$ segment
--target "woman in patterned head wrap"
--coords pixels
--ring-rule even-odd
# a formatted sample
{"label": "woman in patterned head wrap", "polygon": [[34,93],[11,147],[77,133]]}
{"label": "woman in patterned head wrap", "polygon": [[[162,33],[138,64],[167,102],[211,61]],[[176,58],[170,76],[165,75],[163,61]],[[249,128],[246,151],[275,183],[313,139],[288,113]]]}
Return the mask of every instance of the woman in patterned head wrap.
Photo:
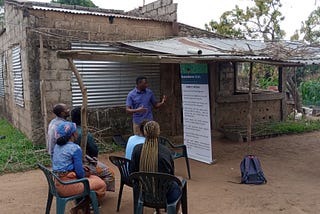
{"label": "woman in patterned head wrap", "polygon": [[[58,125],[56,131],[56,135],[57,141],[54,150],[52,161],[52,168],[54,172],[58,175],[60,179],[64,181],[68,181],[77,179],[85,177],[89,180],[90,189],[95,191],[100,200],[105,194],[106,189],[106,185],[104,181],[98,177],[90,174],[86,173],[83,167],[82,160],[82,151],[79,145],[73,142],[77,141],[78,135],[76,129],[76,124],[69,122],[63,122]],[[80,183],[71,185],[63,185],[56,181],[56,186],[60,195],[63,196],[71,196],[83,192],[83,184]]]}

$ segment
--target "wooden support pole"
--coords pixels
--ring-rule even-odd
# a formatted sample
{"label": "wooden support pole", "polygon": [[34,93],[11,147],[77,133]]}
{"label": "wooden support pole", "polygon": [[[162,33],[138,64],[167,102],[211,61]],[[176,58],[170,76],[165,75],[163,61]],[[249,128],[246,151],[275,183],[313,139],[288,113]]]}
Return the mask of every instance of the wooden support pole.
{"label": "wooden support pole", "polygon": [[47,140],[48,123],[47,118],[47,112],[46,93],[46,72],[44,66],[44,55],[43,38],[41,34],[39,35],[40,51],[40,85],[41,103],[41,111],[43,119],[44,124],[45,140]]}
{"label": "wooden support pole", "polygon": [[252,129],[252,105],[253,107],[252,98],[252,88],[253,70],[253,63],[250,63],[249,80],[249,84],[248,101],[248,108],[247,125],[247,137],[248,149],[247,154],[249,154],[250,150],[251,139]]}
{"label": "wooden support pole", "polygon": [[82,99],[81,116],[82,138],[81,136],[81,146],[83,158],[84,161],[86,153],[87,137],[88,133],[87,122],[87,89],[83,83],[81,76],[73,62],[73,59],[71,58],[67,58],[67,59],[72,70],[75,75],[81,91],[82,95]]}

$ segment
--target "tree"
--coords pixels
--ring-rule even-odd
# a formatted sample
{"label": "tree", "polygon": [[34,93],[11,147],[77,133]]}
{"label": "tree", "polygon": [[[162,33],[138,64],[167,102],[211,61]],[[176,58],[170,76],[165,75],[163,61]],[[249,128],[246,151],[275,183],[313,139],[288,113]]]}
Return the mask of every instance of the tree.
{"label": "tree", "polygon": [[301,27],[300,32],[303,36],[303,40],[312,44],[313,43],[320,43],[320,7],[316,7],[318,8],[313,11],[312,11],[307,20],[303,22]]}
{"label": "tree", "polygon": [[98,7],[90,0],[51,0],[52,3],[58,3],[72,5],[77,5],[87,7]]}
{"label": "tree", "polygon": [[214,32],[219,34],[229,36],[235,38],[262,39],[266,41],[270,41],[282,39],[286,33],[280,28],[280,23],[285,18],[279,10],[281,6],[280,0],[253,0],[255,5],[251,7],[247,7],[246,9],[241,9],[237,4],[234,10],[224,12],[222,15],[219,22],[211,20],[209,24],[205,24],[206,29]]}

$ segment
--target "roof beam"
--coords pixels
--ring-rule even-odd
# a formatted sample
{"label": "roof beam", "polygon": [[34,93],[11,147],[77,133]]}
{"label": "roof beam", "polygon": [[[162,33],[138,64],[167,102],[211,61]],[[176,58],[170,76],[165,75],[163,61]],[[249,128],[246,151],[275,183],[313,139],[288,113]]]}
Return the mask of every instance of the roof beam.
{"label": "roof beam", "polygon": [[257,57],[257,59],[247,59],[240,55],[236,55],[232,56],[228,55],[195,55],[185,56],[173,55],[157,53],[152,54],[146,53],[134,53],[122,52],[100,51],[74,50],[61,50],[57,52],[58,58],[62,58],[66,59],[71,58],[75,60],[101,61],[111,61],[126,62],[159,63],[171,63],[175,64],[190,63],[207,63],[228,61],[249,62],[261,63],[282,66],[302,66],[302,63],[285,62],[277,60],[273,60],[269,58],[263,59],[263,57]]}

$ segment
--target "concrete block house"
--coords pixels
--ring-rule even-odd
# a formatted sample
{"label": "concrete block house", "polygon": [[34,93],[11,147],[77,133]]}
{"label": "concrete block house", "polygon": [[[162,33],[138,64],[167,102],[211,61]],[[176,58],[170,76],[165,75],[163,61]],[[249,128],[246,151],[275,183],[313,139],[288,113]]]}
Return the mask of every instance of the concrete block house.
{"label": "concrete block house", "polygon": [[[255,93],[253,97],[254,106],[253,113],[253,123],[282,120],[286,115],[284,73],[283,66],[298,64],[294,62],[270,60],[270,57],[243,57],[249,53],[242,51],[242,58],[231,49],[223,47],[229,57],[214,56],[208,53],[209,58],[193,58],[187,55],[181,61],[173,60],[182,55],[177,51],[169,52],[159,46],[159,41],[171,41],[176,38],[174,47],[179,50],[195,44],[194,37],[210,38],[222,45],[224,40],[221,36],[177,22],[177,5],[171,0],[159,0],[129,12],[47,3],[6,0],[4,28],[0,32],[0,116],[6,118],[36,144],[44,144],[47,125],[54,116],[51,110],[54,104],[62,102],[72,107],[81,105],[81,94],[78,85],[66,59],[57,57],[57,51],[75,51],[79,53],[87,53],[89,58],[73,59],[88,90],[88,125],[97,129],[106,130],[106,135],[111,136],[116,133],[131,134],[131,115],[125,114],[125,101],[127,93],[135,86],[135,77],[142,74],[148,77],[150,86],[159,99],[162,94],[169,96],[165,107],[155,111],[155,120],[159,121],[163,135],[169,136],[182,135],[182,107],[179,63],[207,63],[209,70],[210,104],[212,129],[220,129],[227,125],[245,125],[247,114],[247,95],[242,91],[237,79],[237,68],[242,67],[236,62],[269,62],[277,67],[280,88],[275,92]],[[141,60],[142,56],[150,53],[161,56],[167,54],[171,60]],[[92,57],[92,53],[100,53],[111,52],[104,58]],[[158,46],[149,49],[143,42],[149,41]],[[197,44],[206,43],[208,51],[211,41],[197,40]],[[128,53],[137,56],[129,58]],[[117,55],[124,55],[118,60]]]}

